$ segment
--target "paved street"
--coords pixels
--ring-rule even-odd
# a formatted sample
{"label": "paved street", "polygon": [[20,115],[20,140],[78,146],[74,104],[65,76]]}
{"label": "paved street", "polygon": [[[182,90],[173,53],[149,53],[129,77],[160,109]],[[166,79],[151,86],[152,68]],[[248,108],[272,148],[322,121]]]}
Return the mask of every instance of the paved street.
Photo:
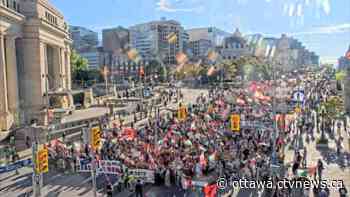
{"label": "paved street", "polygon": [[[47,173],[44,177],[44,186],[42,190],[43,196],[54,197],[77,196],[92,196],[92,191],[90,175],[89,173],[84,173],[84,176],[80,176],[76,174]],[[32,168],[20,168],[18,176],[13,172],[0,174],[0,192],[1,196],[8,197],[16,197],[24,195],[25,192],[31,191],[32,181],[31,176]],[[196,98],[201,94],[207,93],[207,90],[187,89],[183,89],[184,96],[183,103],[186,104],[190,102],[194,103]],[[154,192],[155,197],[162,197],[170,192],[166,188],[152,188],[149,193],[153,195]],[[84,117],[92,117],[100,113],[104,113],[106,108],[94,108],[88,110]],[[25,157],[30,157],[31,153],[30,148],[20,153]],[[177,103],[171,103],[168,108],[176,109],[178,105]],[[139,121],[136,126],[145,124],[148,121],[146,119]],[[82,117],[76,115],[82,113],[81,111],[73,116],[77,119]],[[128,192],[117,195],[121,197],[126,194],[131,194]],[[100,190],[100,196],[102,196],[104,191]],[[166,110],[160,113],[167,113],[170,112]],[[97,109],[96,113],[93,112]],[[103,177],[101,180],[104,181]]]}

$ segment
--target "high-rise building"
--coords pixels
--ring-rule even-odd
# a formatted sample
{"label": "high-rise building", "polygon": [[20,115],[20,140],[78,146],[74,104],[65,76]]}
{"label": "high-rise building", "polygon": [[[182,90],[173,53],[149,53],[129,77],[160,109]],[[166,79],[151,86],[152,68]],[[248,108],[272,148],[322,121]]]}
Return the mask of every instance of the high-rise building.
{"label": "high-rise building", "polygon": [[319,64],[319,56],[305,48],[301,42],[291,37],[287,37],[287,35],[283,34],[282,34],[281,38],[278,39],[275,46],[276,48],[273,58],[276,61],[283,67],[283,70],[288,71],[300,68],[306,66],[318,66]]}
{"label": "high-rise building", "polygon": [[98,33],[81,26],[70,26],[70,34],[73,41],[73,48],[77,53],[88,61],[88,69],[99,69],[100,65],[99,59],[100,55],[98,49],[97,51],[98,43]]}
{"label": "high-rise building", "polygon": [[58,94],[63,96],[54,98],[62,102],[62,108],[66,109],[73,106],[72,98],[68,91],[71,87],[70,52],[71,40],[69,36],[68,27],[62,14],[50,4],[48,0],[37,0],[33,1],[23,0],[0,0],[0,6],[1,14],[0,45],[0,130],[9,130],[14,123],[19,121],[23,124],[27,124],[36,119],[39,123],[47,123],[47,115],[46,111],[47,107],[51,106],[53,95]]}
{"label": "high-rise building", "polygon": [[98,33],[88,29],[84,27],[78,26],[70,26],[69,31],[71,35],[71,37],[73,41],[73,47],[77,52],[84,51],[88,51],[92,49],[94,50],[97,47],[98,43]]}
{"label": "high-rise building", "polygon": [[189,35],[189,41],[197,41],[201,39],[206,40],[210,40],[211,42],[215,47],[223,45],[224,39],[227,37],[231,36],[231,34],[215,27],[207,27],[203,28],[195,28],[186,30],[186,31]]}
{"label": "high-rise building", "polygon": [[345,56],[340,57],[338,60],[338,69],[343,70],[348,70],[346,69],[350,68],[350,45],[349,48],[347,52],[346,51]]}
{"label": "high-rise building", "polygon": [[[184,50],[184,40],[187,36],[184,31],[184,29],[178,21],[172,20],[167,20],[163,18],[159,21],[154,21],[146,23],[133,26],[129,28],[130,32],[130,42],[131,48],[135,48],[143,61],[149,61],[155,59],[155,58],[160,59],[166,64],[176,64],[176,55]],[[173,34],[173,40],[169,42],[169,36]]]}
{"label": "high-rise building", "polygon": [[189,42],[188,46],[189,52],[194,60],[206,58],[208,55],[208,53],[209,51],[214,49],[214,47],[210,40],[207,40],[202,39],[198,40]]}
{"label": "high-rise building", "polygon": [[127,49],[129,46],[129,30],[120,26],[119,27],[107,29],[103,29],[102,32],[102,38],[103,48],[105,52],[111,52],[123,50]]}
{"label": "high-rise building", "polygon": [[96,70],[100,69],[101,62],[100,61],[100,53],[97,48],[96,48],[88,50],[79,52],[79,55],[84,58],[88,61],[88,65],[87,66],[89,70]]}

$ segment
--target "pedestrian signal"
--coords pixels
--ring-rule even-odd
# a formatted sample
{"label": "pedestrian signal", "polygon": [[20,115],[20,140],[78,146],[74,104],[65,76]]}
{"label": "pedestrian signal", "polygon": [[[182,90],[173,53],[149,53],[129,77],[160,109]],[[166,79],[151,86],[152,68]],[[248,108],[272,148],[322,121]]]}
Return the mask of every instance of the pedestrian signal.
{"label": "pedestrian signal", "polygon": [[91,134],[92,138],[91,143],[92,148],[96,150],[97,149],[100,147],[101,139],[101,132],[99,127],[93,127],[91,130],[92,136]]}
{"label": "pedestrian signal", "polygon": [[44,148],[40,150],[37,153],[36,163],[36,167],[37,173],[44,173],[48,172],[48,166],[49,168],[48,159],[48,149],[46,148]]}
{"label": "pedestrian signal", "polygon": [[240,116],[236,114],[232,114],[231,117],[231,122],[230,120],[231,124],[231,130],[234,131],[240,131]]}
{"label": "pedestrian signal", "polygon": [[178,109],[178,119],[181,120],[185,120],[187,117],[187,111],[186,107],[182,106]]}

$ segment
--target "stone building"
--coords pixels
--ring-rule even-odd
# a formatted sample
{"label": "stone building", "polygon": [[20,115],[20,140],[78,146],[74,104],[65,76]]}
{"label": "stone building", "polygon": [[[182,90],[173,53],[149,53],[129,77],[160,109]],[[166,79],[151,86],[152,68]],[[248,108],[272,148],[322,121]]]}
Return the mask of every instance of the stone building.
{"label": "stone building", "polygon": [[237,28],[233,35],[224,39],[223,46],[217,47],[218,52],[223,59],[226,60],[230,60],[237,59],[244,56],[250,56],[253,54],[252,53],[249,48],[247,41],[242,35],[240,31]]}
{"label": "stone building", "polygon": [[[50,103],[50,99],[49,95],[59,92],[63,95],[67,95],[66,100],[69,94],[61,93],[71,89],[70,60],[70,48],[71,42],[68,31],[68,26],[64,19],[63,15],[57,10],[46,0],[0,0],[0,130],[9,130],[15,122],[28,123],[35,119],[41,122],[45,122]],[[68,106],[72,106],[68,99]]]}

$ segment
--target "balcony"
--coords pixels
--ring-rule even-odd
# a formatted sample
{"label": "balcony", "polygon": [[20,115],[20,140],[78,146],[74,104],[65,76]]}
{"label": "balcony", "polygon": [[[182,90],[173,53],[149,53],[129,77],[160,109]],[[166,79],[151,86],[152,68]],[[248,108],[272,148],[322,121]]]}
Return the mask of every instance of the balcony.
{"label": "balcony", "polygon": [[20,5],[17,1],[13,0],[0,0],[0,5],[1,5],[9,9],[18,13],[20,13]]}

